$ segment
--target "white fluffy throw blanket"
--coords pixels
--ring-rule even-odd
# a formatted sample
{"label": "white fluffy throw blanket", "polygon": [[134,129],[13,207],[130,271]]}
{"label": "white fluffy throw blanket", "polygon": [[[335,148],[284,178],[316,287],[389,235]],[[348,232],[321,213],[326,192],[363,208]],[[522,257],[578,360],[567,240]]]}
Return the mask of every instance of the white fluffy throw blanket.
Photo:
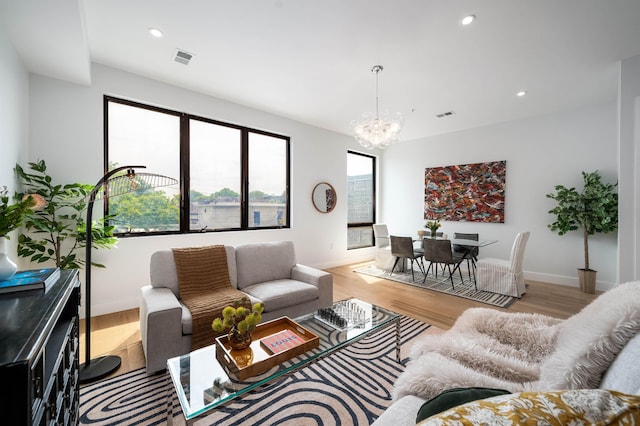
{"label": "white fluffy throw blanket", "polygon": [[413,394],[428,399],[449,388],[478,386],[505,389],[511,391],[597,388],[603,375],[618,353],[630,339],[640,332],[640,281],[620,285],[601,295],[579,313],[566,320],[561,320],[539,314],[509,313],[488,308],[473,308],[465,311],[449,331],[438,335],[425,335],[413,345],[410,355],[411,361],[396,382],[393,395],[396,400],[407,394]]}

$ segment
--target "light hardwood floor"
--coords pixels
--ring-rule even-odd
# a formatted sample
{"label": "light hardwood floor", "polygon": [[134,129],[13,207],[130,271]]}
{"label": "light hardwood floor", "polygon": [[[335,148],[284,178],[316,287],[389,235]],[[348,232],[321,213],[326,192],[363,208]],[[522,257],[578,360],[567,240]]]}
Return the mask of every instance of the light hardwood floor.
{"label": "light hardwood floor", "polygon": [[[347,265],[328,269],[334,276],[334,300],[355,297],[431,324],[441,329],[448,329],[465,309],[473,307],[488,307],[488,305],[387,280],[359,274],[353,271],[371,263]],[[138,309],[134,309],[96,317],[92,321],[92,358],[106,354],[119,355],[122,359],[122,366],[112,375],[116,375],[144,367],[145,362],[140,339]],[[561,318],[566,318],[578,312],[598,295],[583,294],[578,288],[537,282],[527,281],[528,286],[526,294],[507,309],[507,311],[539,313]],[[81,362],[84,362],[84,319],[80,325]]]}

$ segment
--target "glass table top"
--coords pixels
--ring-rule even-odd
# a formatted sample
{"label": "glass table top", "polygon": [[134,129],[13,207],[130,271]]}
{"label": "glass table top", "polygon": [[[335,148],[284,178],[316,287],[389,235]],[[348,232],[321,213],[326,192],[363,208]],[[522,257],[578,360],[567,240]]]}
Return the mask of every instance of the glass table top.
{"label": "glass table top", "polygon": [[333,326],[314,313],[295,318],[294,321],[319,337],[319,346],[289,360],[245,381],[240,381],[228,375],[216,357],[216,345],[211,345],[181,356],[167,360],[167,371],[170,376],[177,394],[186,420],[192,419],[251,390],[288,373],[292,372],[357,341],[375,331],[399,323],[399,314],[381,307],[354,298],[334,303],[334,308],[347,303],[359,310],[364,320],[347,327]]}

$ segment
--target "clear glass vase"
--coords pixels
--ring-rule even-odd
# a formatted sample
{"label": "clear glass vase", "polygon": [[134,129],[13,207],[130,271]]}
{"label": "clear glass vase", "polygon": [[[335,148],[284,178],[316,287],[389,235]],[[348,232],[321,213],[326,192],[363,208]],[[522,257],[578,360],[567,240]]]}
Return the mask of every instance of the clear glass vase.
{"label": "clear glass vase", "polygon": [[0,238],[0,280],[5,280],[10,278],[16,273],[17,269],[17,265],[11,260],[7,254],[7,243],[8,239],[4,236]]}
{"label": "clear glass vase", "polygon": [[235,350],[246,349],[251,345],[252,339],[251,332],[247,332],[243,333],[238,330],[236,325],[229,330],[228,335],[228,343],[231,348]]}

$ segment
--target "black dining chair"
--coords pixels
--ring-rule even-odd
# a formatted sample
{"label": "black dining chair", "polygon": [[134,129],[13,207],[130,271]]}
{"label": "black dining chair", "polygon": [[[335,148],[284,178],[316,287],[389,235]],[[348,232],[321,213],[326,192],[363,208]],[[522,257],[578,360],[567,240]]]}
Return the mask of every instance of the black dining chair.
{"label": "black dining chair", "polygon": [[[453,252],[457,255],[465,257],[468,269],[469,279],[471,279],[471,273],[473,273],[475,283],[476,279],[476,263],[478,258],[479,252],[479,247],[475,246],[455,245],[454,243],[453,248]],[[479,241],[479,233],[454,233],[453,239],[465,239],[475,241]]]}
{"label": "black dining chair", "polygon": [[[430,262],[424,276],[423,283],[425,282],[430,269],[433,265],[437,279],[437,268],[439,264],[448,270],[452,288],[455,289],[453,278],[453,275],[457,269],[460,275],[461,283],[463,280],[460,268],[460,264],[465,258],[453,253],[451,240],[441,239],[423,238],[424,254],[424,260]],[[452,264],[454,266],[453,271],[451,268]]]}
{"label": "black dining chair", "polygon": [[411,266],[412,280],[415,280],[413,265],[415,260],[421,272],[424,273],[424,265],[422,262],[422,252],[414,248],[412,238],[410,237],[396,236],[390,235],[391,249],[391,255],[397,257],[389,274],[390,277],[401,258],[405,263],[408,258],[411,262]]}

